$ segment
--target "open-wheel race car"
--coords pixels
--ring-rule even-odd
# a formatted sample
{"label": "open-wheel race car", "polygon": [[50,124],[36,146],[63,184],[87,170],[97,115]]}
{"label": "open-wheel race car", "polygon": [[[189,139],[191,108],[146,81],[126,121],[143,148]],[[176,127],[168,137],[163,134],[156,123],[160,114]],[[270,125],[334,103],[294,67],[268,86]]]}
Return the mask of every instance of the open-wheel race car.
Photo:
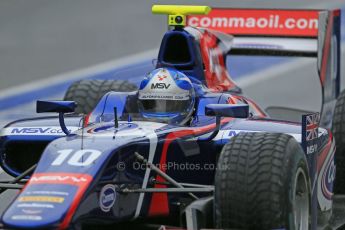
{"label": "open-wheel race car", "polygon": [[[137,222],[141,224],[154,222],[159,224],[161,229],[174,228],[199,229],[204,228],[233,229],[297,229],[336,228],[342,220],[337,214],[337,204],[342,202],[335,194],[345,194],[345,92],[340,93],[340,11],[317,11],[216,9],[206,16],[212,8],[204,6],[171,6],[155,5],[152,9],[153,13],[168,14],[169,31],[163,37],[155,69],[143,74],[139,87],[129,81],[109,80],[85,80],[74,83],[67,91],[63,101],[37,101],[37,113],[56,112],[60,115],[19,120],[10,123],[1,130],[0,143],[0,163],[3,170],[15,179],[0,182],[0,192],[10,189],[21,190],[1,216],[1,227],[5,229],[78,229],[92,225]],[[272,118],[251,99],[245,96],[230,76],[225,65],[227,55],[295,56],[317,58],[323,105],[320,112],[305,112],[297,122]],[[224,19],[211,16],[213,12],[221,12],[222,17],[246,11],[248,15],[267,15],[267,30],[243,29],[234,30],[234,36],[211,29],[187,26],[187,23],[215,27]],[[275,16],[271,17],[272,11],[281,17],[288,17],[285,24],[291,33],[286,33],[279,25],[275,27]],[[302,29],[303,20],[296,20],[301,14],[317,25],[316,29]],[[302,27],[294,30],[288,27],[293,19]]]}

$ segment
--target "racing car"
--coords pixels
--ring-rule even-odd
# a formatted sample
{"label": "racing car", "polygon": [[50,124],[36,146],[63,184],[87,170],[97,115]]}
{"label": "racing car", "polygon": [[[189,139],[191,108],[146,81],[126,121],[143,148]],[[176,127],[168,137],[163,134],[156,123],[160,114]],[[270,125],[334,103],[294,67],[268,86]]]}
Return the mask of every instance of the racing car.
{"label": "racing car", "polygon": [[[0,192],[10,189],[20,190],[1,217],[1,227],[5,229],[80,229],[90,225],[136,222],[144,223],[158,222],[162,229],[173,228],[199,229],[203,228],[236,229],[298,229],[335,228],[335,194],[345,194],[344,148],[345,144],[345,92],[340,93],[340,10],[334,10],[291,10],[215,9],[205,6],[153,5],[152,12],[156,14],[167,14],[169,29],[163,36],[155,68],[142,73],[139,87],[129,81],[111,80],[83,80],[72,84],[61,101],[37,101],[37,113],[58,113],[58,116],[38,117],[11,122],[0,131],[0,163],[3,170],[15,179],[0,182]],[[294,56],[316,58],[322,91],[322,110],[318,112],[302,112],[298,122],[273,118],[243,93],[240,87],[231,78],[225,64],[228,55]],[[221,31],[216,27],[221,23],[230,23],[231,17],[242,13],[255,17],[267,19],[267,28],[263,30],[261,21],[256,29],[233,28],[229,31]],[[300,28],[287,32],[274,20],[285,18],[288,26],[294,20]],[[301,15],[318,24],[318,28],[303,27],[306,20],[298,19]],[[198,23],[204,27],[193,27]],[[229,19],[224,21],[219,15]]]}

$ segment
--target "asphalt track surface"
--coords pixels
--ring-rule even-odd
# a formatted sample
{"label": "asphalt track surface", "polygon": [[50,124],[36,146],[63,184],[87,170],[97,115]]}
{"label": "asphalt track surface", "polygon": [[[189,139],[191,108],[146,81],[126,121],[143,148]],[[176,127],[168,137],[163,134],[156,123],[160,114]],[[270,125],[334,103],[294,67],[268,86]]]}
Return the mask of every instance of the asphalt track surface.
{"label": "asphalt track surface", "polygon": [[[34,101],[38,99],[61,98],[69,83],[65,77],[66,86],[53,96],[32,90],[30,101],[23,102],[27,95],[21,96],[23,90],[31,87],[30,83],[39,88],[43,88],[51,85],[53,77],[61,79],[67,75],[64,73],[108,62],[108,68],[114,66],[113,60],[122,60],[130,55],[153,49],[159,46],[162,35],[166,29],[165,16],[151,15],[150,8],[154,1],[116,1],[102,0],[98,1],[84,0],[65,1],[39,0],[24,1],[12,0],[1,0],[0,6],[0,127],[10,120],[26,116],[32,116],[34,109]],[[246,93],[264,107],[272,105],[283,105],[311,110],[319,110],[320,104],[320,95],[318,83],[316,79],[316,60],[303,60],[299,63],[295,61],[295,65],[283,68],[279,66],[269,72],[259,73],[264,70],[268,61],[251,73],[252,79],[242,82],[244,74],[239,74],[237,70],[248,69],[248,65],[245,61],[231,66],[231,74],[236,80],[240,78],[239,85],[243,87]],[[190,1],[189,3],[206,4],[219,7],[297,8],[333,8],[345,5],[344,0],[323,1],[319,0],[315,1],[262,1],[245,1]],[[11,100],[7,95],[20,95],[22,100]],[[185,1],[159,1],[164,4],[171,3],[181,4]],[[90,69],[86,69],[80,76],[89,76]],[[127,59],[122,64],[134,62],[137,58]],[[146,59],[156,57],[154,52],[150,55],[145,55]],[[272,80],[270,76],[278,76],[277,71],[280,77]],[[73,72],[68,79],[74,80]],[[266,79],[270,79],[270,84],[266,85]]]}
{"label": "asphalt track surface", "polygon": [[[186,3],[186,1],[166,0],[158,1],[120,0],[61,0],[57,1],[51,0],[0,0],[0,89],[4,89],[69,71],[83,68],[110,60],[120,58],[126,55],[139,53],[159,46],[162,35],[166,28],[165,16],[151,15],[151,5],[158,2],[163,4],[174,3]],[[247,7],[280,8],[328,8],[341,4],[345,0],[306,0],[302,1],[296,0],[275,0],[265,1],[249,0],[233,1],[224,0],[214,1],[192,1],[187,4],[203,4],[220,7]]]}
{"label": "asphalt track surface", "polygon": [[[150,12],[150,6],[157,1],[121,1],[62,0],[58,1],[46,0],[1,0],[0,8],[0,98],[4,97],[3,92],[13,91],[12,94],[22,93],[16,90],[21,85],[46,79],[59,74],[84,68],[113,60],[119,59],[125,56],[153,49],[159,46],[162,35],[166,29],[164,16],[152,16]],[[297,59],[290,62],[284,62],[270,69],[262,69],[241,78],[239,82],[247,94],[265,107],[271,105],[283,105],[302,108],[308,110],[318,110],[320,106],[319,84],[316,79],[316,62],[308,59]],[[344,0],[325,1],[321,0],[315,1],[285,1],[281,0],[261,1],[253,0],[251,1],[188,1],[189,4],[195,3],[221,7],[291,8],[332,8],[344,5]],[[11,201],[15,191],[8,191],[0,196],[0,214]],[[28,103],[22,108],[19,104],[15,114],[34,110],[33,104]],[[1,120],[1,116],[7,115],[9,110],[3,110],[0,106],[0,126],[4,125],[9,119]],[[185,3],[185,1],[159,1],[164,4],[178,4]],[[4,173],[0,174],[0,179],[7,178]],[[344,49],[342,51],[344,61]]]}

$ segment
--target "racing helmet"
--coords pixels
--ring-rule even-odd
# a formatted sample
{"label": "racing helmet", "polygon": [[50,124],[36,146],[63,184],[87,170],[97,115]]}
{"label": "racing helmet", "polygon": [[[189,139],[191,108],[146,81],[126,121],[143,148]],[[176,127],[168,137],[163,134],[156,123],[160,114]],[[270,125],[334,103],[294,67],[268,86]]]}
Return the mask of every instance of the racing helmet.
{"label": "racing helmet", "polygon": [[173,123],[184,124],[189,120],[194,110],[195,98],[195,94],[193,86],[189,78],[184,74],[174,69],[168,68],[158,68],[147,74],[146,78],[141,82],[138,94],[139,113],[144,117],[155,121]]}

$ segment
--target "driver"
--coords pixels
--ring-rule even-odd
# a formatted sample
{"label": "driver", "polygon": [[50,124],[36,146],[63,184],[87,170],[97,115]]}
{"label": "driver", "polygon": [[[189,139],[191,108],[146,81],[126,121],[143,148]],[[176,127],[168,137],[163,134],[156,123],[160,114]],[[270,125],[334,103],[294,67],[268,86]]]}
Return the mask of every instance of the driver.
{"label": "driver", "polygon": [[184,74],[174,69],[168,68],[160,68],[154,70],[148,74],[146,78],[141,82],[138,94],[139,111],[143,117],[153,121],[184,125],[191,120],[191,117],[194,109],[195,99],[195,94],[193,86],[189,78]]}

